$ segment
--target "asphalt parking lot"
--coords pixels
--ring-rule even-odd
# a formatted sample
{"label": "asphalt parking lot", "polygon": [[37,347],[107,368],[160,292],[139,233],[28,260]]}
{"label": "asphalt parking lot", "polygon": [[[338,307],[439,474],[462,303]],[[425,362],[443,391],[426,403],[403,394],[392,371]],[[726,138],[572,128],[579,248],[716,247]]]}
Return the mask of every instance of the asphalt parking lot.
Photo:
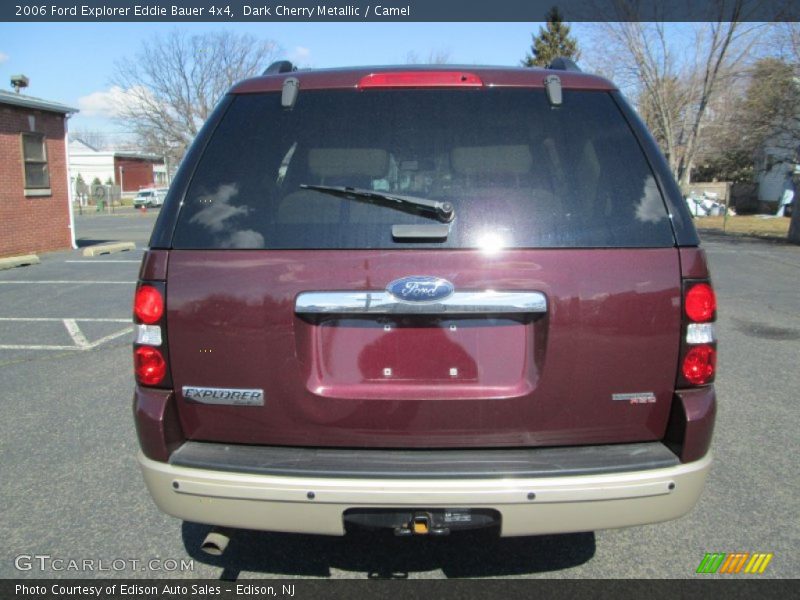
{"label": "asphalt parking lot", "polygon": [[[485,533],[455,535],[441,539],[400,539],[378,532],[337,538],[241,531],[222,558],[210,558],[198,550],[208,527],[180,521],[160,513],[149,498],[135,462],[137,447],[131,412],[130,312],[138,265],[157,211],[136,213],[129,210],[117,215],[86,214],[75,217],[80,244],[117,240],[136,241],[137,251],[85,259],[79,251],[42,255],[42,264],[0,272],[0,377],[2,476],[0,535],[3,539],[0,577],[150,577],[177,576],[202,578],[299,577],[344,578],[387,577],[430,578],[456,577],[667,578],[699,577],[694,572],[706,552],[772,552],[775,556],[762,577],[796,577],[800,563],[800,515],[798,370],[800,366],[800,247],[757,241],[708,236],[705,242],[719,299],[720,374],[717,380],[719,404],[714,446],[716,461],[702,499],[692,514],[678,521],[623,530],[499,540]],[[103,561],[126,560],[125,568],[99,572],[14,567],[18,555],[48,555],[54,558]],[[173,572],[169,560],[192,560],[192,568]],[[152,559],[162,560],[161,567],[146,564]]]}

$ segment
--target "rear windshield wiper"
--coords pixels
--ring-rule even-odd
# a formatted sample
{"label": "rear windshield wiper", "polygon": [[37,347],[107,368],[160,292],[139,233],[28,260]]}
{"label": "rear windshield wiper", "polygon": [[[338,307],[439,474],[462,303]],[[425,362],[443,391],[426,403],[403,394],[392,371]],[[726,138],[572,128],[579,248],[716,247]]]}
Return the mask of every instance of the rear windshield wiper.
{"label": "rear windshield wiper", "polygon": [[401,210],[412,209],[412,212],[434,217],[444,222],[451,222],[455,216],[453,204],[447,202],[437,201],[428,199],[365,189],[342,186],[332,186],[300,184],[300,188],[313,190],[351,199],[373,201],[382,205]]}

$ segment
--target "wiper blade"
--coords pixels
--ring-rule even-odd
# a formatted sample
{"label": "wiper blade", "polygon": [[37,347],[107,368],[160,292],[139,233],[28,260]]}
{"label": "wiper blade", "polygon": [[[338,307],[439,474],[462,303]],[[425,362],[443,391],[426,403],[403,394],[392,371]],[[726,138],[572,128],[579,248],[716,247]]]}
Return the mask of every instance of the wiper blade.
{"label": "wiper blade", "polygon": [[434,216],[444,222],[451,222],[455,216],[453,204],[447,202],[437,201],[429,199],[358,188],[343,186],[333,186],[300,184],[300,188],[313,190],[346,198],[374,200],[384,205],[401,209],[406,208],[414,208],[416,212]]}

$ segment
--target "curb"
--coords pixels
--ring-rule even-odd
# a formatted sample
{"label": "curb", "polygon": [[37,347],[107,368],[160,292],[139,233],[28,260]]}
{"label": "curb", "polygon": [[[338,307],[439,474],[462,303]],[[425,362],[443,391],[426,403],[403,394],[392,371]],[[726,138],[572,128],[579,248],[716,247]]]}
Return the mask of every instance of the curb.
{"label": "curb", "polygon": [[39,264],[40,260],[37,255],[30,254],[32,255],[25,255],[1,258],[0,259],[0,270],[10,269],[16,267]]}
{"label": "curb", "polygon": [[783,245],[794,246],[797,245],[788,240],[785,236],[781,237],[772,235],[755,233],[723,231],[719,229],[705,228],[696,228],[702,240],[704,236],[708,239],[725,240],[772,244],[775,245]]}
{"label": "curb", "polygon": [[91,257],[119,252],[135,250],[136,246],[133,242],[119,242],[117,243],[113,243],[101,244],[84,248],[82,254],[84,256]]}

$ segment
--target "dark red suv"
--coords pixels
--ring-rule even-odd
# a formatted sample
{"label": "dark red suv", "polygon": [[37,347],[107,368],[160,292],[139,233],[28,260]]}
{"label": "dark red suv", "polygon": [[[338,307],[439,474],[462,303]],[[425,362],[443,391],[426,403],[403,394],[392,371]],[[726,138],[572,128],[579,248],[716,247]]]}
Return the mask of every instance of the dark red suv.
{"label": "dark red suv", "polygon": [[156,223],[135,298],[135,415],[145,482],[161,510],[183,519],[227,527],[342,535],[349,524],[392,527],[398,535],[445,534],[458,529],[494,526],[505,536],[591,530],[648,523],[680,517],[696,504],[708,472],[715,407],[715,300],[705,260],[684,201],[656,144],[614,85],[560,60],[557,68],[415,67],[294,71],[286,62],[235,86],[224,98],[188,151]]}

